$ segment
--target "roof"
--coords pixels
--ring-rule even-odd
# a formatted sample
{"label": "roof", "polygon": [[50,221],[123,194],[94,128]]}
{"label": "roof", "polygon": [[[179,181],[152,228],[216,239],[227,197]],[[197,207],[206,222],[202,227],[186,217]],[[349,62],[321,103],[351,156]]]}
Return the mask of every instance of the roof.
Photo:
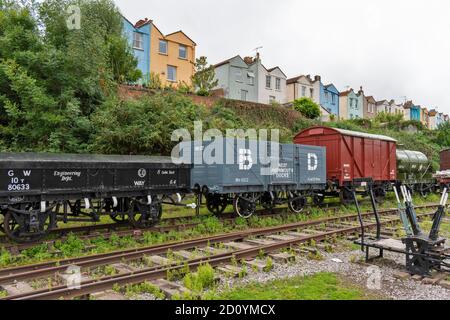
{"label": "roof", "polygon": [[265,68],[264,65],[262,66],[270,73],[275,70],[277,69],[286,77],[287,77],[283,71],[282,71],[280,67],[277,66],[269,69]]}
{"label": "roof", "polygon": [[294,77],[287,80],[287,84],[295,83],[301,78],[305,78],[308,82],[312,83],[311,84],[315,82],[316,81],[312,79],[310,75],[299,75],[301,76]]}
{"label": "roof", "polygon": [[355,90],[351,89],[340,93],[340,96],[348,96],[352,91],[354,94],[354,91]]}
{"label": "roof", "polygon": [[166,34],[165,37],[168,37],[175,34],[180,33],[182,34],[191,41],[194,45],[195,46],[197,45],[196,42],[191,39],[188,35],[181,30],[168,34]]}
{"label": "roof", "polygon": [[303,76],[298,76],[293,78],[287,79],[287,84],[297,83],[296,82]]}
{"label": "roof", "polygon": [[382,135],[378,135],[361,132],[359,132],[347,130],[335,128],[332,128],[344,135],[349,136],[360,137],[364,138],[368,138],[377,140],[381,140],[393,142],[397,142],[398,141],[390,137]]}
{"label": "roof", "polygon": [[369,96],[365,97],[368,102],[369,100],[376,103],[376,101],[374,97],[372,96]]}
{"label": "roof", "polygon": [[235,58],[239,57],[243,60],[240,56],[241,55],[237,55],[233,57],[223,61],[212,66],[215,68],[219,67],[226,64],[230,63],[231,60]]}
{"label": "roof", "polygon": [[388,104],[390,103],[386,100],[382,100],[380,101],[379,101],[375,104],[380,105],[387,103]]}
{"label": "roof", "polygon": [[397,142],[397,140],[387,136],[371,134],[362,132],[353,131],[336,128],[319,126],[315,126],[317,127],[312,127],[304,130],[298,134],[298,136],[302,134],[302,133],[312,129],[325,129],[335,131],[343,135],[348,136],[358,137],[372,139],[377,140],[381,140],[391,142]]}
{"label": "roof", "polygon": [[0,153],[0,162],[51,162],[62,163],[60,162],[79,163],[89,163],[93,162],[97,163],[172,163],[171,157],[157,157],[134,155],[136,156],[124,155],[104,155],[82,154],[63,154],[41,153]]}

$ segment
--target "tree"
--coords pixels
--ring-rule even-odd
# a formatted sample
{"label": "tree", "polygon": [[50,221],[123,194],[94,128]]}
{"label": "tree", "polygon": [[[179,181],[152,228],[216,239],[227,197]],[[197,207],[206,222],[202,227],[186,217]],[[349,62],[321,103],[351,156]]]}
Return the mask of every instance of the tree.
{"label": "tree", "polygon": [[320,117],[321,113],[320,106],[310,99],[308,98],[299,98],[301,99],[296,99],[293,104],[294,104],[294,109],[301,113],[304,116],[309,119],[316,119]]}
{"label": "tree", "polygon": [[[127,46],[122,34],[122,19],[112,0],[48,0],[38,3],[32,0],[18,2],[0,0],[0,92],[0,144],[5,151],[27,151],[82,152],[86,151],[93,131],[90,118],[92,114],[116,88],[118,82],[136,79],[140,75],[136,68],[137,62]],[[67,7],[72,4],[78,5],[81,9],[82,21],[79,29],[70,31],[67,25]]]}
{"label": "tree", "polygon": [[436,131],[436,137],[435,141],[441,146],[446,148],[450,147],[450,122],[444,122],[439,125],[437,130]]}
{"label": "tree", "polygon": [[196,59],[195,68],[195,73],[192,77],[192,82],[197,91],[197,94],[203,96],[208,96],[211,90],[217,86],[219,80],[214,80],[215,76],[215,71],[212,65],[208,66],[207,58],[204,56],[200,56],[202,57]]}

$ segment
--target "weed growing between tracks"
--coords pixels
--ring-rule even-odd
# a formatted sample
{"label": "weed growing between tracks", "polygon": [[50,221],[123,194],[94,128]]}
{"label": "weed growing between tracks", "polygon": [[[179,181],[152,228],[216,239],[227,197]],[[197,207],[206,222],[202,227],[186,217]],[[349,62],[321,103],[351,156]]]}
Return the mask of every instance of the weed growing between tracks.
{"label": "weed growing between tracks", "polygon": [[[77,235],[71,234],[64,240],[57,240],[52,247],[44,243],[23,251],[20,255],[14,256],[6,250],[1,250],[0,255],[0,267],[9,267],[36,263],[57,260],[61,258],[69,258],[109,252],[126,249],[136,248],[177,241],[184,240],[253,228],[271,227],[289,223],[308,221],[334,216],[354,214],[356,210],[352,207],[339,207],[337,213],[318,208],[313,207],[303,213],[297,214],[291,214],[286,211],[286,215],[270,216],[254,216],[248,220],[241,218],[237,218],[232,225],[213,216],[201,216],[186,220],[186,222],[200,222],[195,227],[182,231],[171,231],[166,233],[160,232],[144,232],[142,238],[138,238],[131,236],[120,237],[114,233],[108,240],[100,236],[96,239],[84,240],[80,239]],[[439,196],[435,195],[430,195],[426,200],[420,197],[416,197],[415,202],[418,205],[432,202],[434,203],[439,200]],[[380,205],[380,209],[384,209],[396,207],[395,203],[391,201],[386,201]],[[371,211],[371,206],[367,203],[362,203],[362,211]]]}
{"label": "weed growing between tracks", "polygon": [[332,273],[319,273],[312,276],[300,277],[296,277],[289,279],[282,279],[266,282],[268,283],[252,283],[248,285],[240,287],[228,289],[220,293],[212,291],[204,295],[201,299],[212,300],[356,300],[373,299],[374,297],[369,296],[364,290],[348,283],[337,275]]}

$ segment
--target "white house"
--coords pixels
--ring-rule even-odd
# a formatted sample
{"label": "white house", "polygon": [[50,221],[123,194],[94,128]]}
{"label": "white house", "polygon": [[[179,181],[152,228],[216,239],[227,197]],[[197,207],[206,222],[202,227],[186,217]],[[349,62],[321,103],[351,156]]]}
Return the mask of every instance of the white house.
{"label": "white house", "polygon": [[287,102],[286,96],[287,92],[286,81],[287,77],[279,67],[268,69],[262,64],[259,54],[255,58],[249,57],[241,58],[240,56],[236,56],[215,65],[215,79],[219,81],[216,89],[223,89],[226,98],[268,104],[275,102],[282,104]]}

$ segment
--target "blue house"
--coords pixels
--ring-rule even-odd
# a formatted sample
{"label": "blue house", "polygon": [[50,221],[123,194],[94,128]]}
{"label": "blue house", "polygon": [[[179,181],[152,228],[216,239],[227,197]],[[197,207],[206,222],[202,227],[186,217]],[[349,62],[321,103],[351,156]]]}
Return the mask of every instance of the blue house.
{"label": "blue house", "polygon": [[149,79],[150,75],[150,41],[152,20],[141,20],[135,25],[129,21],[129,20],[122,16],[123,20],[123,27],[124,33],[132,49],[134,54],[138,61],[138,69],[142,71],[143,77],[140,82],[144,82]]}
{"label": "blue house", "polygon": [[332,84],[324,85],[321,82],[320,99],[320,103],[324,109],[328,110],[330,113],[335,115],[339,118],[339,92],[336,87]]}
{"label": "blue house", "polygon": [[[408,101],[403,106],[406,111],[406,112],[405,116],[406,120],[412,120],[421,121],[421,107],[417,105],[414,105],[412,101]],[[409,113],[408,111],[409,109]]]}

